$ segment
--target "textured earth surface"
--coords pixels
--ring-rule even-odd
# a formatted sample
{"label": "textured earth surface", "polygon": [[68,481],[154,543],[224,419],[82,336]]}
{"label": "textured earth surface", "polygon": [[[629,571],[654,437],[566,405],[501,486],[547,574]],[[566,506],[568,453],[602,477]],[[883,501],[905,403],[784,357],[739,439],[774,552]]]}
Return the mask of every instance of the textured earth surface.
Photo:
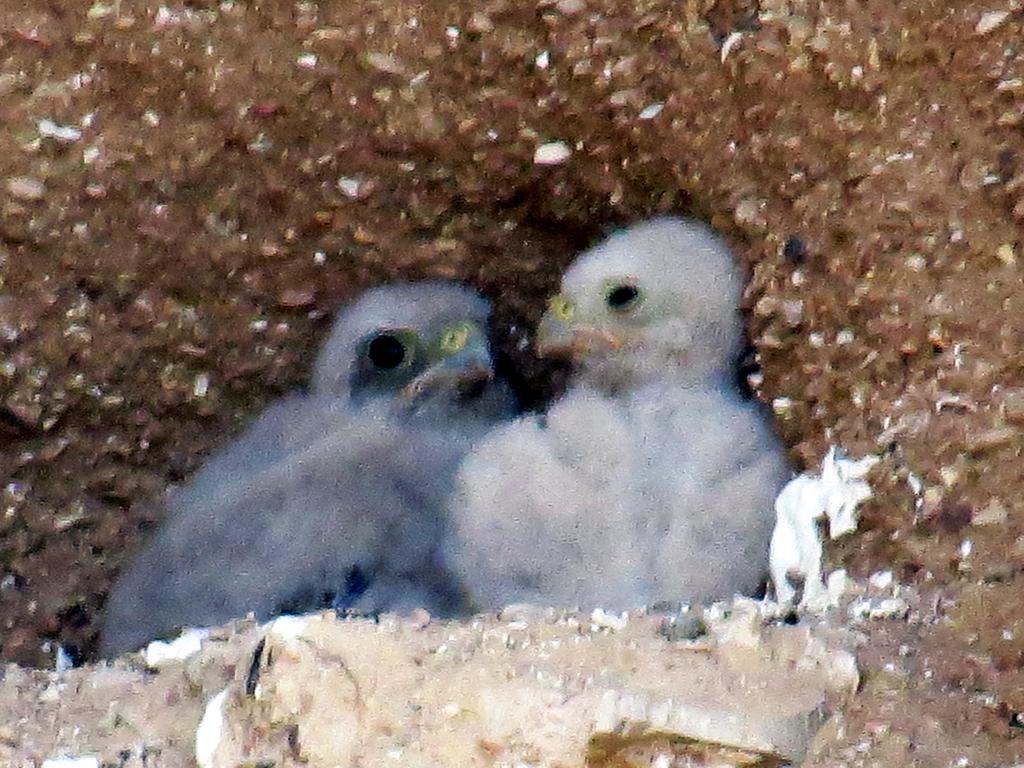
{"label": "textured earth surface", "polygon": [[1024,506],[1021,449],[1024,444],[1024,241],[1024,15],[1016,0],[880,2],[597,0],[443,2],[151,2],[53,2],[0,7],[0,658],[51,666],[56,642],[88,655],[109,581],[156,521],[150,499],[185,477],[268,400],[302,382],[331,312],[364,285],[393,277],[440,275],[464,278],[497,299],[502,346],[527,393],[544,394],[551,377],[528,357],[527,332],[564,263],[609,227],[663,210],[703,215],[726,235],[750,271],[750,331],[762,369],[755,380],[798,464],[814,465],[830,444],[884,455],[860,532],[832,551],[831,558],[861,576],[886,569],[927,596],[935,610],[914,627],[883,621],[863,650],[865,689],[834,735],[833,764],[892,764],[892,748],[923,762],[940,735],[950,764],[1012,764],[1024,750]]}
{"label": "textured earth surface", "polygon": [[286,618],[261,627],[244,620],[213,631],[182,660],[129,654],[109,664],[57,673],[11,666],[0,692],[0,765],[31,768],[54,755],[91,757],[106,768],[255,768],[370,768],[400,765],[415,768],[480,768],[524,765],[602,768],[727,768],[776,768],[807,753],[823,712],[857,686],[858,676],[849,648],[857,632],[820,623],[787,626],[763,622],[756,603],[745,601],[705,614],[704,634],[688,639],[668,636],[680,626],[654,616],[567,613],[523,607],[465,622],[435,622],[424,616],[337,620],[330,614]]}

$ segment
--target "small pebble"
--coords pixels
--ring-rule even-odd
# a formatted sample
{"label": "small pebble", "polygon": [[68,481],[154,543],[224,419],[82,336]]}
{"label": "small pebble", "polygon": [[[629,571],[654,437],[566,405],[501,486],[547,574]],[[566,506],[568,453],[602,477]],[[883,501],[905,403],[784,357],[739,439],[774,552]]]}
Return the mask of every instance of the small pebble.
{"label": "small pebble", "polygon": [[575,15],[585,10],[586,6],[584,0],[559,0],[556,4],[557,11],[566,16],[570,16]]}
{"label": "small pebble", "polygon": [[650,120],[658,116],[662,111],[664,107],[664,103],[653,103],[644,108],[639,114],[639,119],[644,120]]}
{"label": "small pebble", "polygon": [[375,52],[370,52],[366,54],[366,62],[375,70],[388,74],[398,75],[405,73],[405,66],[398,58],[391,54]]}
{"label": "small pebble", "polygon": [[996,11],[989,11],[982,14],[975,28],[975,32],[980,35],[984,35],[993,31],[1002,25],[1009,17],[1010,13],[1005,10],[1000,10]]}
{"label": "small pebble", "polygon": [[43,182],[37,179],[30,177],[13,177],[8,180],[6,185],[8,193],[13,197],[20,200],[37,201],[43,198],[46,192],[46,188]]}
{"label": "small pebble", "polygon": [[37,127],[38,131],[41,136],[54,139],[66,143],[72,143],[81,139],[82,135],[81,131],[73,126],[61,125],[49,119],[38,120]]}
{"label": "small pebble", "polygon": [[1014,427],[996,427],[982,432],[969,434],[966,439],[966,449],[971,452],[979,452],[1004,446],[1014,441],[1019,436],[1019,430]]}
{"label": "small pebble", "polygon": [[289,289],[282,292],[278,301],[281,306],[292,308],[300,308],[307,307],[313,304],[315,300],[315,293],[313,289],[308,288],[302,289]]}
{"label": "small pebble", "polygon": [[483,12],[477,11],[472,14],[467,24],[467,28],[469,32],[479,34],[490,32],[494,30],[494,25],[490,18]]}
{"label": "small pebble", "polygon": [[794,404],[790,397],[777,397],[772,402],[772,408],[775,413],[779,415],[782,415],[789,412]]}
{"label": "small pebble", "polygon": [[556,165],[564,163],[571,155],[572,151],[566,143],[561,141],[556,141],[543,144],[536,148],[534,156],[534,163],[538,165]]}
{"label": "small pebble", "polygon": [[997,525],[1005,523],[1008,518],[1008,512],[1004,505],[997,499],[992,499],[986,506],[973,515],[971,524],[976,526]]}
{"label": "small pebble", "polygon": [[1006,391],[1003,401],[1003,416],[1009,422],[1016,424],[1024,424],[1024,389],[1015,389]]}
{"label": "small pebble", "polygon": [[354,199],[359,197],[362,182],[361,179],[350,177],[341,177],[337,182],[340,191],[348,197]]}
{"label": "small pebble", "polygon": [[708,628],[702,618],[694,614],[688,613],[673,618],[664,622],[659,629],[659,633],[669,642],[692,641],[704,636],[708,633]]}

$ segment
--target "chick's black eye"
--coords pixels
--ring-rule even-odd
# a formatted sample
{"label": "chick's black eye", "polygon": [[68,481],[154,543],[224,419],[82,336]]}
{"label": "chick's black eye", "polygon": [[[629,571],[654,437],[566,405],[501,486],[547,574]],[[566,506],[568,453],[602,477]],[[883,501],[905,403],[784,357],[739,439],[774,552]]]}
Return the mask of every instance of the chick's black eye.
{"label": "chick's black eye", "polygon": [[635,285],[624,284],[611,287],[608,291],[606,299],[608,305],[611,309],[621,311],[630,309],[638,302],[640,295],[639,289]]}
{"label": "chick's black eye", "polygon": [[388,370],[396,368],[402,364],[407,353],[404,346],[399,339],[389,334],[382,334],[373,338],[370,342],[367,349],[367,355],[372,364],[378,368]]}

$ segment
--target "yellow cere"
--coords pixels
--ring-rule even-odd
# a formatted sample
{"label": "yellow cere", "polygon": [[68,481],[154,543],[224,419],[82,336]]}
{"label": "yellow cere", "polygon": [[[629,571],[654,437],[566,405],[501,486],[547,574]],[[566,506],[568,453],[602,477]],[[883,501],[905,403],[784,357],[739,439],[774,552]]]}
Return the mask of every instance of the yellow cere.
{"label": "yellow cere", "polygon": [[552,297],[549,302],[549,309],[555,318],[563,322],[572,319],[574,312],[574,305],[571,300],[561,293]]}
{"label": "yellow cere", "polygon": [[466,344],[470,336],[471,328],[468,323],[462,323],[448,327],[441,336],[440,343],[441,351],[445,354],[452,354],[461,350]]}

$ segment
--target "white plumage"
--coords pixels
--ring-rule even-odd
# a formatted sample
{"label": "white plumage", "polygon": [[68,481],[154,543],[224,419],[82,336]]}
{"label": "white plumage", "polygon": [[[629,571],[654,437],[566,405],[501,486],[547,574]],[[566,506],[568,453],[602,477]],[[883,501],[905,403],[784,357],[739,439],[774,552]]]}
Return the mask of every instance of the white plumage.
{"label": "white plumage", "polygon": [[117,582],[108,602],[100,651],[106,655],[121,652],[183,625],[205,626],[254,612],[262,620],[283,610],[312,610],[336,599],[364,610],[402,610],[421,605],[442,614],[460,608],[459,588],[436,562],[444,521],[444,508],[460,458],[493,425],[512,416],[513,400],[503,382],[495,380],[486,334],[488,302],[467,289],[447,282],[386,286],[368,292],[340,316],[317,361],[311,394],[291,396],[269,408],[238,440],[213,457],[185,487],[169,496],[167,521]]}
{"label": "white plumage", "polygon": [[742,399],[733,386],[733,370],[743,336],[739,311],[742,279],[725,245],[705,225],[665,217],[622,230],[580,256],[563,277],[561,294],[553,299],[537,334],[541,352],[570,352],[577,366],[569,391],[542,416],[527,416],[496,429],[462,461],[451,505],[453,522],[445,554],[449,567],[461,577],[477,608],[496,608],[514,601],[618,610],[666,601],[704,601],[756,590],[766,575],[774,496],[788,475],[784,453],[756,403]]}

